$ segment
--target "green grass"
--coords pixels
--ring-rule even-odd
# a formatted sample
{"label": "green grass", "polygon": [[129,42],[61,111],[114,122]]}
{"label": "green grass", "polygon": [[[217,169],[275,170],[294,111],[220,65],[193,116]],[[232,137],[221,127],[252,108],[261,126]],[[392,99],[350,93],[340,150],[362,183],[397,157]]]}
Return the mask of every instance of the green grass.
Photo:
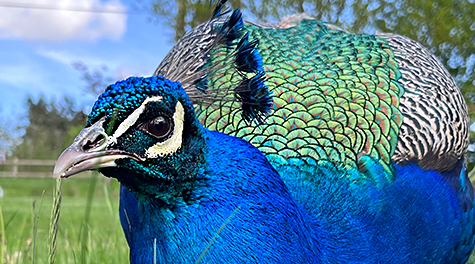
{"label": "green grass", "polygon": [[[56,263],[128,263],[129,250],[121,229],[118,215],[119,185],[116,181],[100,176],[96,178],[89,178],[73,177],[63,181],[62,189],[63,193],[61,208],[61,214],[57,239]],[[0,243],[0,247],[5,249],[4,255],[7,264],[22,263],[48,263],[48,257],[49,243],[48,239],[52,205],[52,195],[56,183],[54,179],[22,178],[0,178],[0,185],[4,191],[4,198],[0,200],[0,224],[3,216],[3,225],[0,226],[0,232],[4,227],[4,243]],[[94,186],[93,199],[89,208],[87,204],[90,186]],[[84,223],[87,214],[85,210],[90,210],[89,220],[86,229]],[[475,258],[473,254],[467,263],[475,263]],[[32,247],[36,234],[36,249]],[[81,230],[89,231],[81,234]],[[42,195],[44,191],[43,201]]]}
{"label": "green grass", "polygon": [[[96,180],[91,206],[87,207],[88,191],[94,178],[87,178],[75,177],[63,181],[63,193],[59,226],[55,263],[128,263],[128,248],[119,222],[118,209],[119,184],[115,181],[99,176]],[[52,195],[56,183],[54,179],[22,178],[0,178],[0,185],[4,191],[4,198],[0,200],[1,212],[3,216],[5,237],[5,263],[48,263],[48,256],[49,244],[48,239],[52,205]],[[89,222],[85,225],[86,209],[90,210]],[[36,234],[36,249],[32,248]],[[45,195],[42,200],[43,190]]]}

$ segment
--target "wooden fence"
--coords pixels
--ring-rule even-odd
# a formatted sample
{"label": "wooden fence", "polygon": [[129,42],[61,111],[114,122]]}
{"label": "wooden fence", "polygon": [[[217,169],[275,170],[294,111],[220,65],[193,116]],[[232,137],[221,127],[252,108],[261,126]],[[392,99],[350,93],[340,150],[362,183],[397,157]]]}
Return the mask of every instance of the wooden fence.
{"label": "wooden fence", "polygon": [[[0,177],[22,177],[29,178],[27,177],[38,178],[53,178],[53,169],[55,164],[55,160],[26,160],[12,159],[10,160],[0,161]],[[50,169],[47,169],[51,172],[41,172],[23,171],[19,171],[19,166],[31,166],[35,167],[39,166]],[[82,176],[89,176],[92,174],[89,172],[82,173]]]}

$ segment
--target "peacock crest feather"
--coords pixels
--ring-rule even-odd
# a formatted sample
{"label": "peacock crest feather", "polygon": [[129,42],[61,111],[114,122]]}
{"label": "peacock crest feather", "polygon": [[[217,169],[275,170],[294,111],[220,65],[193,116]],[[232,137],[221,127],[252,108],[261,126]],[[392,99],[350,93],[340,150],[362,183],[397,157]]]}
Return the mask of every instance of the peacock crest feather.
{"label": "peacock crest feather", "polygon": [[[227,16],[228,11],[222,11],[222,1],[220,1],[214,13],[212,20],[199,26],[183,36],[180,42],[170,51],[156,70],[154,75],[161,75],[168,79],[180,82],[193,103],[210,102],[226,102],[225,106],[241,113],[241,118],[248,122],[255,120],[258,124],[265,117],[271,105],[270,93],[264,83],[262,63],[262,58],[257,48],[258,43],[256,39],[249,41],[249,34],[244,31],[241,13],[238,9],[234,10],[231,15]],[[214,86],[219,82],[221,86]]]}

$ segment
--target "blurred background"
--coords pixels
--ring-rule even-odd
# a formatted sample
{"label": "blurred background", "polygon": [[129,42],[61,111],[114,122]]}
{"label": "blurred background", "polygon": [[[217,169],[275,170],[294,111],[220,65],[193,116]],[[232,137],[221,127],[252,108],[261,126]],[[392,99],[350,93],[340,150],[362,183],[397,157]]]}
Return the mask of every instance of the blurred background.
{"label": "blurred background", "polygon": [[[102,0],[0,0],[0,198],[1,257],[8,263],[46,263],[48,256],[48,232],[54,182],[50,177],[54,161],[85,125],[87,115],[95,100],[107,85],[130,76],[149,76],[178,39],[188,30],[209,19],[212,10],[207,1],[121,0],[108,1]],[[333,23],[355,33],[391,32],[407,36],[421,43],[434,53],[454,77],[468,104],[472,124],[475,120],[475,0],[315,0],[311,1],[239,0],[227,4],[243,11],[245,21],[275,22],[288,15],[305,12],[318,19]],[[81,176],[64,181],[62,214],[58,238],[58,252],[56,258],[57,263],[127,263],[128,251],[118,220],[118,184],[94,173],[85,173]],[[475,165],[475,145],[471,145],[469,155],[469,172]],[[475,142],[475,135],[472,131],[471,144]]]}

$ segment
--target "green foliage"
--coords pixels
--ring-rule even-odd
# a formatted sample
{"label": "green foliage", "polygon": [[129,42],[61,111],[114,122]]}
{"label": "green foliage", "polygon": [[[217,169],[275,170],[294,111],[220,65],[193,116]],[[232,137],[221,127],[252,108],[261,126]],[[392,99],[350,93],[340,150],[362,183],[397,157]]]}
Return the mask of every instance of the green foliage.
{"label": "green foliage", "polygon": [[96,96],[102,93],[108,85],[115,80],[107,75],[108,67],[105,65],[101,65],[100,69],[90,69],[84,62],[80,61],[76,61],[71,64],[82,76],[82,80],[85,81],[87,85],[84,89],[84,91],[93,95]]}
{"label": "green foliage", "polygon": [[11,152],[15,145],[19,144],[19,140],[18,135],[20,135],[17,125],[19,123],[6,113],[5,110],[0,107],[0,160]]}
{"label": "green foliage", "polygon": [[53,101],[47,102],[41,97],[36,103],[30,98],[27,99],[28,114],[27,117],[29,124],[24,128],[25,132],[22,138],[22,143],[15,148],[12,156],[21,159],[56,159],[63,150],[68,147],[75,137],[84,126],[86,119],[86,115],[82,112],[77,112],[74,107],[73,100],[66,97],[59,103]]}
{"label": "green foliage", "polygon": [[148,10],[151,7],[152,12],[157,15],[157,20],[164,22],[168,27],[173,28],[174,35],[173,39],[176,41],[187,31],[209,19],[210,15],[210,8],[209,1],[195,1],[178,0],[174,1],[156,1],[144,4]]}

